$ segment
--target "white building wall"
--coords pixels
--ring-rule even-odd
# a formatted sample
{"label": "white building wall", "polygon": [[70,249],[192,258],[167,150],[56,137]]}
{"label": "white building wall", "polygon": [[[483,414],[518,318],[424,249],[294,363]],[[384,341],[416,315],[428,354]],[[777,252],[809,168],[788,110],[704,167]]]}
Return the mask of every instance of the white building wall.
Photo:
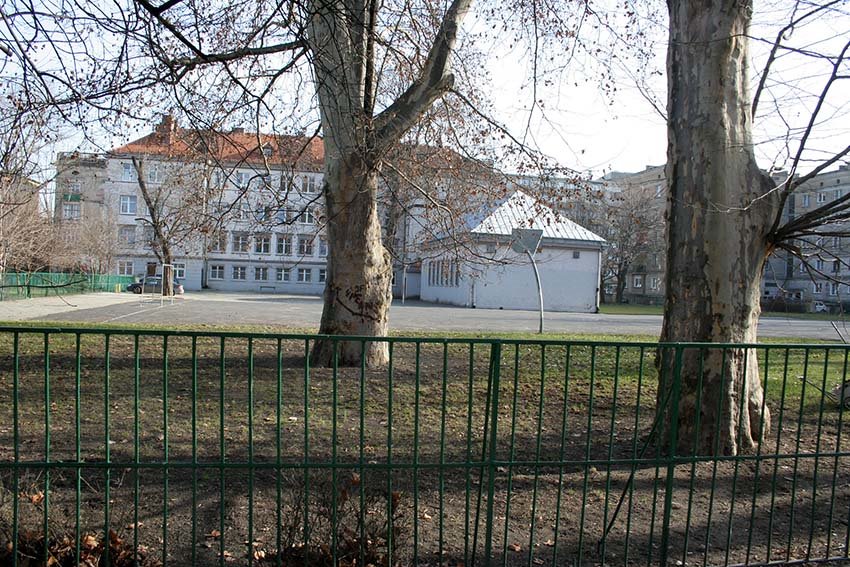
{"label": "white building wall", "polygon": [[[537,287],[532,267],[525,258],[502,247],[496,251],[495,257],[504,259],[509,263],[461,268],[461,277],[457,286],[434,285],[434,279],[429,277],[427,261],[423,266],[421,300],[478,308],[534,310],[538,308]],[[597,308],[600,251],[587,248],[564,248],[549,246],[544,242],[543,249],[536,256],[542,284],[544,299],[544,309],[548,311],[595,312]],[[578,252],[578,258],[574,258],[574,252]],[[482,247],[478,253],[485,253]]]}

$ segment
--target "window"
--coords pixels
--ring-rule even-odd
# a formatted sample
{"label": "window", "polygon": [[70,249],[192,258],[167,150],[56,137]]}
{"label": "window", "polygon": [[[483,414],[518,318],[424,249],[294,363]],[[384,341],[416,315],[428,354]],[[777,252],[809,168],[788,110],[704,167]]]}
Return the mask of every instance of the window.
{"label": "window", "polygon": [[821,283],[816,282],[814,283],[813,284],[813,293],[819,294],[823,292],[823,284]]}
{"label": "window", "polygon": [[119,200],[119,206],[120,214],[135,215],[137,212],[137,197],[134,195],[120,195]]}
{"label": "window", "polygon": [[80,203],[63,203],[62,208],[62,217],[67,220],[79,220],[81,216],[81,208]]}
{"label": "window", "polygon": [[660,282],[660,278],[658,277],[652,277],[651,279],[650,277],[650,282],[649,289],[655,291],[659,289]]}
{"label": "window", "polygon": [[286,268],[276,268],[276,281],[289,282],[290,280],[290,269]]}
{"label": "window", "polygon": [[312,225],[316,223],[315,215],[311,210],[306,209],[298,216],[298,222],[305,224],[309,224]]}
{"label": "window", "polygon": [[578,250],[573,250],[572,254],[572,258],[575,259],[579,259],[580,257],[580,251]]}
{"label": "window", "polygon": [[829,295],[835,296],[838,295],[839,289],[839,284],[835,282],[831,282],[830,284],[829,291]]}
{"label": "window", "polygon": [[298,268],[298,282],[307,283],[311,282],[312,278],[312,270],[308,268]]}
{"label": "window", "polygon": [[319,269],[318,272],[318,282],[321,283],[327,282],[326,281],[327,269]]}
{"label": "window", "polygon": [[840,199],[842,196],[842,192],[840,189],[836,189],[833,193],[833,199]]}
{"label": "window", "polygon": [[833,261],[832,266],[832,272],[835,273],[840,273],[841,265],[841,261],[837,259]]}
{"label": "window", "polygon": [[249,174],[245,172],[237,172],[234,177],[234,183],[237,187],[244,188],[248,187],[249,179]]}
{"label": "window", "polygon": [[802,195],[802,207],[807,209],[810,205],[810,196],[809,194],[806,194]]}
{"label": "window", "polygon": [[152,226],[146,226],[143,231],[143,242],[149,247],[153,247],[155,239],[155,234]]}
{"label": "window", "polygon": [[815,263],[816,269],[820,271],[824,270],[824,260],[820,258],[818,258]]}
{"label": "window", "polygon": [[174,273],[174,277],[178,279],[185,279],[186,267],[185,263],[174,263],[173,266]]}
{"label": "window", "polygon": [[233,233],[233,252],[240,253],[245,253],[249,251],[249,235],[245,233]]}
{"label": "window", "polygon": [[841,246],[841,237],[832,237],[832,244],[833,248],[840,248]]}
{"label": "window", "polygon": [[135,168],[132,163],[123,163],[122,166],[122,181],[131,182],[136,181],[137,177]]}
{"label": "window", "polygon": [[643,276],[639,275],[637,275],[633,277],[633,288],[642,288],[643,286]]}
{"label": "window", "polygon": [[66,180],[65,192],[69,194],[81,194],[81,182],[77,180]]}
{"label": "window", "polygon": [[263,146],[262,151],[264,157],[271,157],[273,154],[273,148],[268,144],[267,144]]}
{"label": "window", "polygon": [[211,235],[209,243],[208,248],[210,252],[225,252],[227,244],[227,234],[224,232],[218,232]]}
{"label": "window", "polygon": [[125,245],[130,245],[135,244],[136,230],[136,226],[122,226],[119,228],[118,237],[119,243]]}
{"label": "window", "polygon": [[817,202],[818,204],[825,203],[827,200],[827,194],[824,192],[818,192],[817,195]]}
{"label": "window", "polygon": [[268,267],[255,267],[254,278],[257,281],[268,281]]}
{"label": "window", "polygon": [[134,274],[134,266],[132,261],[118,261],[118,275],[131,276]]}
{"label": "window", "polygon": [[292,238],[290,235],[286,235],[278,234],[277,237],[276,247],[276,251],[277,255],[292,255]]}
{"label": "window", "polygon": [[328,243],[325,237],[319,237],[319,257],[326,257],[328,254]]}
{"label": "window", "polygon": [[302,192],[307,193],[317,193],[317,188],[316,177],[304,175],[302,179]]}
{"label": "window", "polygon": [[214,280],[224,280],[224,272],[225,268],[224,265],[216,265],[210,265],[210,270],[209,279]]}
{"label": "window", "polygon": [[311,256],[313,253],[313,237],[308,235],[300,235],[298,239],[298,253],[303,256]]}
{"label": "window", "polygon": [[254,247],[254,251],[259,254],[269,254],[271,249],[271,235],[267,234],[254,234],[254,241],[255,245]]}
{"label": "window", "polygon": [[245,266],[232,266],[232,280],[247,280],[247,270]]}
{"label": "window", "polygon": [[152,164],[147,167],[147,178],[148,182],[153,183],[162,183],[163,177],[159,164]]}
{"label": "window", "polygon": [[496,243],[487,243],[486,246],[485,253],[490,254],[495,254],[497,249]]}

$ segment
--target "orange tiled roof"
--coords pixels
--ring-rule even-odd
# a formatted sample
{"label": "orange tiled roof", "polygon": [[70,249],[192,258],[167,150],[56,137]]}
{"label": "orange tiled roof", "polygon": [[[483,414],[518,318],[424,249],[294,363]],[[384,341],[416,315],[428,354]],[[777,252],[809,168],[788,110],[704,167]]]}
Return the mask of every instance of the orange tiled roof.
{"label": "orange tiled roof", "polygon": [[[324,160],[324,148],[322,140],[316,137],[290,136],[252,133],[239,130],[228,132],[181,128],[174,122],[173,118],[166,116],[153,133],[113,149],[110,153],[114,155],[150,155],[187,160],[212,159],[231,166],[246,164],[262,165],[266,161],[271,165],[295,167],[299,170],[321,171]],[[267,148],[271,150],[265,158],[263,151]]]}

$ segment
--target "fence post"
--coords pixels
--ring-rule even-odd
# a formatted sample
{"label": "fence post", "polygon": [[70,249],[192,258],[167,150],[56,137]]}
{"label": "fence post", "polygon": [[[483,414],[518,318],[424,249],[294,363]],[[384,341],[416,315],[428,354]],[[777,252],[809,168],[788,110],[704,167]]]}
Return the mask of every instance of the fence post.
{"label": "fence post", "polygon": [[495,342],[491,345],[490,364],[490,385],[492,394],[491,407],[492,408],[490,438],[490,448],[487,460],[488,466],[488,493],[485,538],[485,565],[491,565],[495,486],[495,475],[497,471],[496,461],[498,440],[498,432],[497,428],[499,408],[499,392],[501,357],[501,342]]}
{"label": "fence post", "polygon": [[666,566],[668,561],[670,522],[672,510],[672,497],[674,477],[678,446],[678,431],[679,405],[681,393],[683,346],[675,345],[675,355],[670,398],[670,405],[668,413],[669,419],[669,437],[667,467],[667,474],[665,486],[665,495],[662,525],[661,558],[660,565]]}

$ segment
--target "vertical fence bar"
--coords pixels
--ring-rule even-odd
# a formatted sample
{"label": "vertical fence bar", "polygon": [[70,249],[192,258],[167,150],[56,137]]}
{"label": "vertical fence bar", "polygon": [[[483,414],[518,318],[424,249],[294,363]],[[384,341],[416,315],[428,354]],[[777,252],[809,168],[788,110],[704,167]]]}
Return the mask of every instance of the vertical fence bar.
{"label": "vertical fence bar", "polygon": [[134,333],[133,346],[133,420],[133,461],[135,465],[134,476],[134,499],[133,522],[133,552],[134,560],[139,557],[139,513],[140,491],[140,478],[141,472],[140,459],[140,360],[139,335]]}
{"label": "vertical fence bar", "polygon": [[790,561],[792,548],[796,512],[795,508],[797,488],[798,474],[802,433],[803,415],[805,405],[806,391],[806,386],[808,382],[810,358],[810,348],[807,347],[804,351],[804,366],[803,373],[804,379],[802,383],[797,421],[796,439],[794,453],[794,460],[790,504],[790,515],[788,525],[788,536],[786,550],[786,561]]}
{"label": "vertical fence bar", "polygon": [[771,482],[771,495],[769,511],[766,546],[767,550],[765,562],[770,563],[772,551],[772,540],[776,493],[776,485],[779,466],[779,458],[782,434],[788,373],[790,353],[789,349],[785,348],[784,352],[783,369],[783,374],[780,397],[778,422],[777,426],[776,443],[774,449],[773,470]]}
{"label": "vertical fence bar", "polygon": [[168,549],[168,518],[169,510],[168,506],[169,490],[169,458],[168,401],[169,385],[168,374],[169,370],[168,353],[168,335],[163,335],[162,354],[162,387],[163,419],[162,423],[163,431],[163,497],[162,520],[162,561],[163,567],[167,566],[168,561],[167,557]]}
{"label": "vertical fence bar", "polygon": [[564,466],[564,461],[566,457],[566,442],[569,408],[569,388],[570,366],[571,345],[567,344],[565,347],[565,365],[563,395],[562,415],[562,419],[560,431],[560,445],[558,457],[559,462],[558,467],[559,472],[558,479],[558,487],[556,501],[556,514],[554,526],[554,537],[552,555],[552,565],[557,565],[561,514],[561,507],[563,491]]}
{"label": "vertical fence bar", "polygon": [[365,565],[365,544],[366,540],[365,529],[366,516],[364,467],[365,463],[365,425],[366,367],[365,356],[367,343],[361,340],[360,349],[361,354],[360,359],[359,426],[359,455],[358,459],[360,476],[358,485],[359,501],[359,530],[360,534],[359,555],[360,565]]}
{"label": "vertical fence bar", "polygon": [[[727,529],[724,564],[729,565],[729,560],[735,510],[735,503],[736,499],[739,474],[740,459],[744,421],[742,417],[745,403],[747,403],[747,396],[743,395],[746,391],[748,369],[749,349],[743,349],[743,375],[741,379],[741,393],[738,397],[740,398],[738,409],[738,419],[735,444],[736,448],[736,452],[734,460],[733,473],[731,492],[731,499],[729,507],[729,517]],[[730,370],[730,382],[734,383],[735,379]]]}
{"label": "vertical fence bar", "polygon": [[[703,567],[707,567],[711,539],[710,537],[712,516],[716,491],[716,481],[718,466],[718,462],[716,458],[712,461],[712,470],[711,485],[706,526],[705,547],[703,561]],[[722,390],[717,393],[717,398],[716,418],[714,424],[714,438],[713,455],[716,457],[720,452],[720,444],[721,438],[720,434],[721,420],[724,398]],[[725,371],[726,363],[727,351],[724,347],[721,351],[721,374],[719,378],[722,386],[726,375]]]}
{"label": "vertical fence bar", "polygon": [[20,488],[20,435],[19,412],[20,360],[20,336],[18,332],[13,332],[12,398],[13,452],[15,466],[13,476],[12,515],[12,561],[13,567],[17,567],[19,563],[19,552],[18,548],[19,540]]}
{"label": "vertical fence bar", "polygon": [[[45,332],[43,341],[44,355],[43,381],[44,385],[44,445],[45,465],[49,465],[51,457],[51,440],[50,436],[51,424],[50,367],[50,344],[49,333]],[[45,472],[43,506],[43,528],[44,544],[43,555],[46,566],[49,565],[49,516],[51,481],[51,472],[49,466],[45,466]],[[107,485],[107,499],[108,497],[108,483]]]}
{"label": "vertical fence bar", "polygon": [[812,503],[808,543],[805,557],[808,562],[811,558],[811,553],[814,537],[817,502],[818,474],[820,462],[821,444],[821,439],[823,427],[823,423],[824,405],[826,397],[828,372],[829,370],[830,348],[824,349],[824,365],[822,378],[817,429],[813,471],[812,474],[812,482],[811,495]]}
{"label": "vertical fence bar", "polygon": [[276,465],[275,474],[276,496],[276,548],[275,563],[277,567],[281,567],[282,563],[281,535],[282,519],[282,509],[281,505],[282,501],[282,446],[281,423],[282,417],[281,413],[282,409],[282,368],[283,364],[282,355],[282,340],[278,337],[276,352],[276,397],[275,420]]}
{"label": "vertical fence bar", "polygon": [[225,416],[226,412],[225,399],[226,371],[226,349],[225,336],[220,336],[219,371],[219,483],[219,566],[223,567],[225,563],[225,507],[226,509],[225,496],[226,483],[225,474],[226,454],[225,431]]}
{"label": "vertical fence bar", "polygon": [[[304,438],[303,470],[304,478],[304,498],[303,527],[302,533],[303,539],[303,545],[306,551],[309,549],[309,540],[310,536],[309,521],[309,498],[310,482],[309,459],[309,410],[310,388],[310,339],[305,339],[304,349],[303,398],[304,424],[303,432]],[[305,554],[305,567],[309,565],[309,553]]]}
{"label": "vertical fence bar", "polygon": [[474,343],[469,343],[468,380],[467,413],[466,444],[466,452],[464,472],[465,474],[465,510],[464,533],[464,564],[470,564],[469,542],[470,536],[469,530],[470,520],[471,496],[471,473],[472,451],[472,422],[473,418],[474,360]]}
{"label": "vertical fence bar", "polygon": [[332,419],[331,454],[332,493],[331,520],[331,542],[332,564],[335,567],[338,562],[338,500],[337,496],[338,488],[338,472],[337,468],[338,460],[338,383],[339,357],[339,342],[335,340],[333,344],[332,367],[332,399],[331,403]]}
{"label": "vertical fence bar", "polygon": [[[751,503],[751,511],[748,535],[747,550],[745,560],[745,564],[749,564],[751,556],[752,540],[755,522],[755,514],[757,506],[757,499],[762,461],[761,456],[764,443],[764,420],[762,416],[759,423],[759,428],[757,441],[758,445],[756,455],[755,465],[756,465],[753,484],[753,495]],[[762,402],[760,408],[761,416],[765,415],[766,404],[768,393],[769,376],[770,368],[769,364],[770,358],[770,349],[766,348],[764,354],[764,381]]]}
{"label": "vertical fence bar", "polygon": [[388,380],[387,407],[387,510],[387,565],[393,565],[393,547],[394,543],[393,534],[393,517],[395,506],[396,498],[393,492],[393,437],[392,433],[393,427],[393,394],[394,386],[393,382],[394,376],[394,342],[388,343],[389,358],[387,380]]}
{"label": "vertical fence bar", "polygon": [[591,359],[590,364],[590,378],[588,408],[586,428],[585,461],[583,465],[584,471],[582,486],[582,505],[580,514],[578,548],[578,565],[583,565],[583,559],[584,536],[585,522],[585,513],[587,502],[588,479],[591,454],[591,445],[595,382],[596,354],[596,346],[592,345],[590,348]]}
{"label": "vertical fence bar", "polygon": [[[839,409],[838,422],[836,428],[835,455],[833,462],[833,473],[832,477],[830,503],[827,526],[827,542],[824,557],[831,557],[830,550],[833,525],[837,478],[840,462],[839,454],[841,450],[841,444],[843,429],[843,419],[845,408],[845,402],[844,387],[847,380],[848,360],[849,351],[845,348],[844,352],[843,363],[840,386],[841,386],[841,393],[839,397]],[[848,552],[845,548],[845,554]]]}
{"label": "vertical fence bar", "polygon": [[192,439],[191,443],[192,461],[192,486],[191,503],[192,507],[191,518],[191,529],[192,545],[191,556],[193,565],[197,565],[197,496],[198,474],[198,445],[197,440],[198,436],[197,419],[198,375],[197,336],[193,336],[191,342],[191,421]]}
{"label": "vertical fence bar", "polygon": [[492,378],[494,370],[494,365],[499,363],[492,358],[492,342],[491,345],[491,357],[488,366],[487,382],[484,409],[484,418],[482,430],[482,438],[481,457],[479,463],[478,493],[477,494],[473,536],[472,541],[472,556],[471,565],[475,565],[477,557],[479,528],[481,517],[481,505],[483,496],[484,484],[484,471],[487,461],[487,450],[490,439],[490,425],[491,409],[490,405],[492,398]]}
{"label": "vertical fence bar", "polygon": [[[546,365],[546,344],[540,344],[540,384],[538,394],[537,423],[535,449],[534,477],[532,495],[531,517],[527,561],[528,566],[531,567],[533,560],[535,534],[537,514],[537,509],[539,485],[540,465],[542,446],[542,433],[545,399]],[[587,434],[590,435],[589,429]]]}
{"label": "vertical fence bar", "polygon": [[248,531],[248,565],[252,567],[254,559],[254,477],[255,473],[254,452],[254,344],[253,337],[249,337],[247,348],[248,365],[247,404],[248,434],[248,521],[247,529]]}
{"label": "vertical fence bar", "polygon": [[485,563],[487,567],[491,566],[494,513],[495,487],[495,479],[497,470],[498,434],[499,397],[501,358],[501,343],[497,341],[491,345],[491,361],[490,384],[489,388],[492,393],[492,415],[490,419],[491,426],[490,447],[488,461],[488,491],[484,548]]}
{"label": "vertical fence bar", "polygon": [[518,343],[514,345],[513,378],[512,407],[511,412],[511,425],[509,445],[509,457],[505,512],[505,522],[502,549],[502,567],[507,566],[507,557],[509,530],[511,510],[511,497],[513,489],[513,476],[514,464],[516,453],[515,444],[519,381],[520,347]]}
{"label": "vertical fence bar", "polygon": [[704,359],[705,353],[704,349],[699,349],[696,354],[699,358],[697,382],[697,391],[695,407],[696,419],[694,441],[693,447],[690,454],[691,460],[688,500],[682,557],[681,561],[684,566],[687,562],[694,491],[696,478],[696,468],[697,460],[695,457],[699,454],[700,448],[700,440],[702,417],[702,403],[704,372]]}
{"label": "vertical fence bar", "polygon": [[669,414],[670,418],[669,430],[668,453],[667,476],[665,486],[665,495],[662,525],[661,553],[660,564],[667,565],[669,553],[670,535],[670,522],[672,510],[672,497],[675,469],[677,463],[678,447],[678,431],[679,405],[681,393],[682,353],[683,347],[676,344],[675,349],[674,367],[671,387],[672,389]]}
{"label": "vertical fence bar", "polygon": [[[608,525],[609,501],[611,486],[611,462],[613,458],[614,436],[616,425],[616,413],[618,393],[621,350],[620,346],[615,347],[615,367],[614,369],[611,418],[609,425],[609,434],[606,470],[606,476],[605,493],[603,509],[603,528]],[[605,563],[607,536],[604,532],[601,540],[600,561]]]}
{"label": "vertical fence bar", "polygon": [[109,393],[110,385],[110,335],[106,334],[104,338],[104,448],[106,468],[104,472],[105,477],[104,496],[104,554],[107,566],[110,564],[110,520],[111,480],[111,471],[109,466],[111,458],[110,421],[110,397]]}
{"label": "vertical fence bar", "polygon": [[[645,347],[641,346],[638,354],[639,358],[638,367],[638,380],[635,405],[635,416],[633,430],[634,430],[631,455],[634,459],[638,459],[638,453],[637,444],[640,419],[641,398],[642,392],[645,354]],[[629,565],[629,556],[631,528],[631,523],[634,500],[634,482],[630,480],[628,484],[628,501],[626,523],[626,527],[624,539],[624,565]],[[637,463],[632,463],[630,474],[632,480],[637,468]]]}
{"label": "vertical fence bar", "polygon": [[[75,359],[74,388],[75,392],[74,409],[75,447],[75,458],[77,463],[81,463],[81,337],[80,333],[75,333]],[[79,562],[81,547],[81,505],[82,471],[78,466],[75,471],[75,557]]]}
{"label": "vertical fence bar", "polygon": [[413,496],[414,502],[413,511],[413,566],[419,565],[419,484],[420,464],[419,460],[420,414],[421,356],[421,342],[417,341],[415,345],[414,394],[414,422],[413,455]]}
{"label": "vertical fence bar", "polygon": [[447,384],[448,362],[448,344],[444,339],[443,344],[443,357],[441,391],[441,411],[439,467],[439,515],[438,538],[438,561],[442,561],[444,553],[444,514],[445,474],[446,462],[445,458],[446,422]]}

